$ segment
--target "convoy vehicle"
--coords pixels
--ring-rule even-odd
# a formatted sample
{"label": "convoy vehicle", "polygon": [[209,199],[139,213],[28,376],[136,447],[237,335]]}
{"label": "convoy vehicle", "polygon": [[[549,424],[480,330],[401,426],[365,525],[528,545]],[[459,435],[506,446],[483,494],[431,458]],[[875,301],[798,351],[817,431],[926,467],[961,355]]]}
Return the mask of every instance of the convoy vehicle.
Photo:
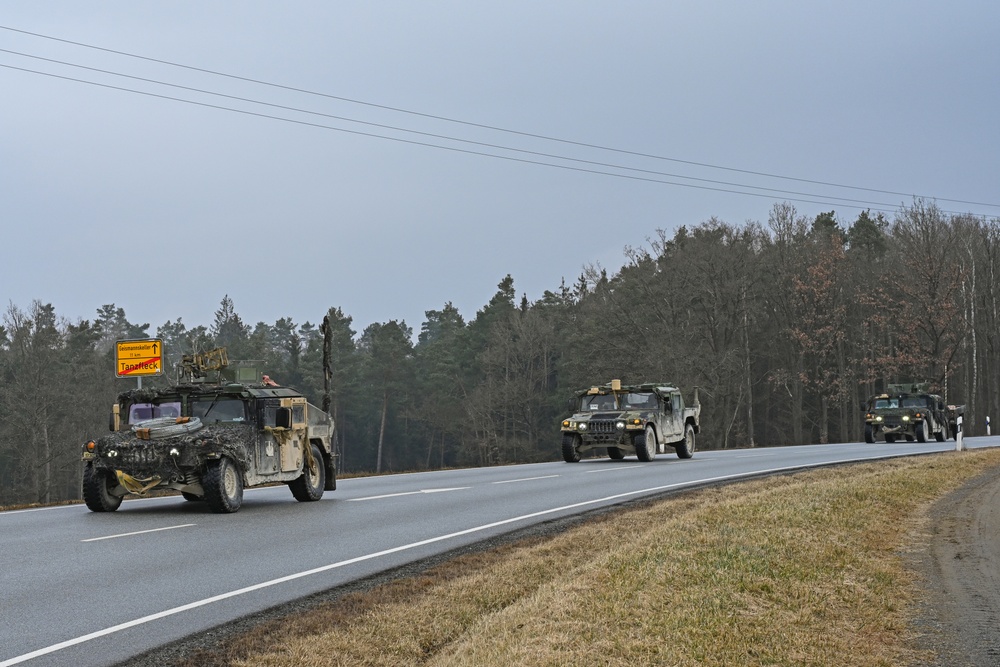
{"label": "convoy vehicle", "polygon": [[634,453],[640,461],[650,461],[659,453],[665,453],[668,446],[673,447],[680,458],[691,458],[695,450],[696,435],[700,430],[700,404],[696,387],[692,406],[686,406],[680,389],[668,382],[624,385],[617,379],[603,386],[594,386],[577,392],[571,402],[572,415],[561,422],[563,459],[567,462],[580,462],[582,455],[604,449],[611,459],[620,459]]}
{"label": "convoy vehicle", "polygon": [[278,482],[286,483],[297,501],[314,501],[336,486],[336,458],[333,446],[334,423],[330,416],[310,403],[298,390],[278,385],[251,367],[230,367],[225,349],[183,357],[183,376],[177,384],[164,389],[135,389],[121,393],[110,414],[110,434],[88,441],[83,447],[83,496],[88,507],[95,512],[117,511],[125,495],[170,489],[178,491],[189,501],[203,501],[213,513],[234,513],[241,508],[244,488]]}
{"label": "convoy vehicle", "polygon": [[940,395],[931,393],[929,383],[905,383],[901,384],[888,384],[886,392],[872,396],[866,405],[865,424],[865,441],[872,444],[881,436],[888,444],[902,438],[908,441],[927,442],[932,436],[940,443],[957,434],[957,417],[964,412],[964,405],[946,405]]}

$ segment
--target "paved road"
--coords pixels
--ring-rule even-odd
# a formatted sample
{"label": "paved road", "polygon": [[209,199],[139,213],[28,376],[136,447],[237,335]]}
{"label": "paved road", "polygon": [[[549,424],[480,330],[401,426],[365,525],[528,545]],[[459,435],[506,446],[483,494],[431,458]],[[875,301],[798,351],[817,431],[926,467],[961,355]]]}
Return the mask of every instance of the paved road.
{"label": "paved road", "polygon": [[[233,619],[513,530],[562,517],[688,487],[841,462],[954,450],[954,442],[940,443],[854,444],[700,452],[690,461],[663,454],[651,463],[590,458],[578,464],[552,463],[349,479],[316,503],[295,503],[286,487],[247,491],[242,509],[235,515],[210,515],[201,503],[188,503],[177,497],[126,501],[117,513],[95,515],[81,505],[0,513],[0,610],[0,667],[18,664],[55,666],[112,665],[156,647]],[[1000,447],[1000,437],[967,439],[968,447]]]}

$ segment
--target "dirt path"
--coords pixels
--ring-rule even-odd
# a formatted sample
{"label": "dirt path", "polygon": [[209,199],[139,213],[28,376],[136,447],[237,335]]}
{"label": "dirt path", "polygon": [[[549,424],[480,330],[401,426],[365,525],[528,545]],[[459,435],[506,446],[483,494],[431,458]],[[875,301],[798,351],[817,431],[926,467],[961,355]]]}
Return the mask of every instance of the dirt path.
{"label": "dirt path", "polygon": [[934,663],[921,663],[921,667],[995,667],[1000,664],[1000,467],[972,480],[934,505],[929,513],[927,545],[912,555],[912,565],[922,579],[927,595],[922,604],[916,628],[920,635],[915,642],[921,648],[935,650],[940,658]]}

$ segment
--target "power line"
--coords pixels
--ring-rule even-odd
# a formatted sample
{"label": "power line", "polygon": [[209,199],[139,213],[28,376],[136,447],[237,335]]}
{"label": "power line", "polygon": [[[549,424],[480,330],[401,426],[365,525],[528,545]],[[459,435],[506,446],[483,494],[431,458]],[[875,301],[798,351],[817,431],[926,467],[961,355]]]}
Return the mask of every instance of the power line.
{"label": "power line", "polygon": [[[747,196],[770,198],[771,195],[706,186],[674,182],[658,179],[545,162],[441,145],[321,124],[219,105],[101,83],[4,64],[0,64],[3,68],[101,87],[155,98],[168,100],[256,117],[286,122],[299,125],[408,144],[526,164],[530,164],[617,178]],[[825,206],[834,205],[829,201],[795,198],[786,198],[786,201],[816,204]],[[892,214],[896,209],[888,208],[877,208],[844,204],[846,207]],[[891,204],[880,204],[884,206],[891,207]],[[943,211],[945,213],[959,213]]]}
{"label": "power line", "polygon": [[[394,126],[257,100],[117,72],[0,48],[0,52],[109,75],[253,104],[369,126],[428,137],[552,159],[666,177],[769,192],[778,194],[833,199],[846,205],[889,206],[884,203],[834,196],[786,190],[669,173],[633,167],[523,149]],[[94,84],[94,82],[73,78],[76,82]],[[138,92],[132,89],[118,88],[123,91]],[[35,70],[22,70],[30,72]]]}
{"label": "power line", "polygon": [[[227,78],[300,93],[451,123],[531,138],[645,158],[763,177],[887,195],[930,199],[961,204],[1000,208],[1000,204],[922,195],[788,176],[669,157],[516,130],[400,108],[266,81],[126,52],[0,25],[0,29],[108,53]],[[757,187],[736,184],[736,187]],[[784,192],[780,190],[771,190],[775,192]]]}

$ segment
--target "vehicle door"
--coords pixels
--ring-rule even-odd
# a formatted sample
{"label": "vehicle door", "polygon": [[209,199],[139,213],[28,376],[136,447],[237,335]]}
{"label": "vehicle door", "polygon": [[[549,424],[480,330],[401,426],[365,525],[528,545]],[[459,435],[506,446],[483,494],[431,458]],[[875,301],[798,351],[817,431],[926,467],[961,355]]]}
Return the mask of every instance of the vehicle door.
{"label": "vehicle door", "polygon": [[680,439],[683,433],[683,411],[679,393],[672,393],[662,397],[663,405],[663,439],[667,442],[673,442]]}

